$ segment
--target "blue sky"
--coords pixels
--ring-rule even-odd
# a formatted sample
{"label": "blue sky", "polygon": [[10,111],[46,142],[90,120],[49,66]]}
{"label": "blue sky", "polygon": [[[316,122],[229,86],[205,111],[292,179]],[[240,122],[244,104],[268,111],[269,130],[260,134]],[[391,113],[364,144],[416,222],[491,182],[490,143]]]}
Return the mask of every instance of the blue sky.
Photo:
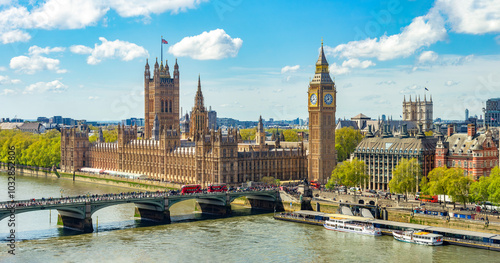
{"label": "blue sky", "polygon": [[383,114],[399,119],[403,96],[433,97],[435,118],[462,119],[466,108],[474,115],[480,115],[485,100],[500,95],[500,0],[426,1],[391,0],[385,1],[307,1],[191,0],[163,1],[74,0],[24,1],[0,0],[0,117],[17,117],[31,119],[41,116],[61,115],[77,119],[98,120],[117,120],[132,117],[143,117],[143,74],[146,58],[152,65],[160,53],[160,35],[170,43],[164,46],[164,56],[172,71],[176,57],[180,66],[181,104],[184,112],[192,108],[199,73],[206,105],[217,111],[219,117],[230,117],[245,120],[256,120],[260,117],[280,119],[307,118],[307,86],[313,74],[322,37],[333,78],[337,86],[337,118],[349,118],[360,113],[375,118]]}

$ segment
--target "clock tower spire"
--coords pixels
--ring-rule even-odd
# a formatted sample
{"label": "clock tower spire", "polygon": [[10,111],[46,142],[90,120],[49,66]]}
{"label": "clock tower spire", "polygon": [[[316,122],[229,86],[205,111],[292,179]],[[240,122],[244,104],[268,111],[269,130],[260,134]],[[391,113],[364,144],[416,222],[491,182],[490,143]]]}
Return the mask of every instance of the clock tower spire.
{"label": "clock tower spire", "polygon": [[325,184],[331,176],[332,172],[336,165],[335,138],[335,123],[336,101],[336,86],[329,73],[329,65],[325,57],[322,40],[319,57],[316,63],[315,75],[309,84],[308,93],[309,130],[308,179],[315,180]]}

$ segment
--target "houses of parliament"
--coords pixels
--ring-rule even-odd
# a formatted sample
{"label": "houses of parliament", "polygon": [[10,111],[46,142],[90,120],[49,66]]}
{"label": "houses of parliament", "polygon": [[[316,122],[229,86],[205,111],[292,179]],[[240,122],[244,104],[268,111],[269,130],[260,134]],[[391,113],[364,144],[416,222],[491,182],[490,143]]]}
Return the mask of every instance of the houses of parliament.
{"label": "houses of parliament", "polygon": [[118,126],[118,137],[116,142],[105,143],[100,129],[97,142],[93,143],[89,142],[88,131],[81,128],[64,129],[61,133],[61,169],[66,172],[77,171],[82,168],[94,168],[129,173],[144,174],[153,179],[157,180],[206,185],[216,183],[224,183],[235,185],[249,181],[259,181],[262,177],[267,176],[282,180],[297,180],[306,178],[326,183],[335,165],[335,127],[336,89],[330,75],[322,44],[316,67],[315,75],[308,88],[308,104],[310,124],[309,142],[283,142],[278,135],[274,141],[267,141],[262,119],[259,119],[255,139],[252,143],[243,142],[237,128],[228,128],[227,133],[220,130],[209,129],[208,120],[208,111],[205,109],[200,77],[190,118],[189,133],[183,135],[181,140],[179,117],[180,72],[176,59],[172,76],[168,64],[156,61],[152,73],[147,60],[144,73],[145,119],[144,138],[137,138],[137,126]]}

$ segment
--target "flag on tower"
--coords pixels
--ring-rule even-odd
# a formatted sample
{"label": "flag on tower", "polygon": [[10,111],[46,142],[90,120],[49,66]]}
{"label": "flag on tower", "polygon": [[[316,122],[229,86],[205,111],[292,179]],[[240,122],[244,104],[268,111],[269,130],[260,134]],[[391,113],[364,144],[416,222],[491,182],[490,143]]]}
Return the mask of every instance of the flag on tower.
{"label": "flag on tower", "polygon": [[168,42],[164,39],[162,37],[161,41],[162,39],[162,44],[168,44]]}
{"label": "flag on tower", "polygon": [[426,91],[430,91],[425,87],[424,87]]}

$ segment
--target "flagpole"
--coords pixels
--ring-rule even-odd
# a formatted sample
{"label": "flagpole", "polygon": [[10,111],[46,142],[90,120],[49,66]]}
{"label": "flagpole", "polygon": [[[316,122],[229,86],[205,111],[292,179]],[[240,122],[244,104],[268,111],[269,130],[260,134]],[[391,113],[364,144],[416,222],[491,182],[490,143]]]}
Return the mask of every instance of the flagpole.
{"label": "flagpole", "polygon": [[163,60],[163,38],[161,35],[161,63]]}

